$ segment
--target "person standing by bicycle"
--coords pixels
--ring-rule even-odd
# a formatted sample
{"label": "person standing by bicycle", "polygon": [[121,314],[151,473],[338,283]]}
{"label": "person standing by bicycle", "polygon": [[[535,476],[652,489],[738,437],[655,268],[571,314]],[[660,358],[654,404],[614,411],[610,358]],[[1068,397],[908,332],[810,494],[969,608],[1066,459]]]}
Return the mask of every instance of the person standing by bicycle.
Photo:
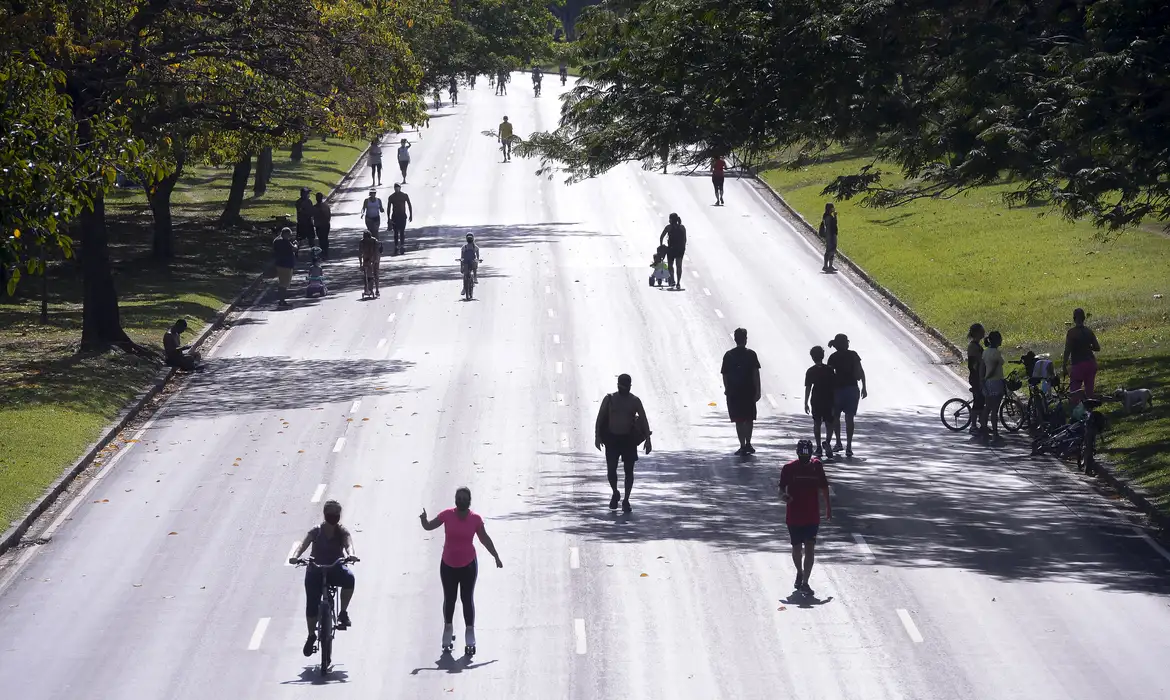
{"label": "person standing by bicycle", "polygon": [[985,421],[980,427],[980,420],[983,416],[983,411],[985,403],[985,396],[983,391],[982,366],[983,347],[981,343],[985,336],[985,329],[981,324],[975,323],[970,326],[968,336],[967,356],[966,360],[969,373],[969,383],[972,399],[970,414],[972,418],[970,429],[970,434],[977,434],[982,430],[987,430]]}
{"label": "person standing by bicycle", "polygon": [[442,650],[450,651],[454,639],[453,622],[456,600],[461,597],[465,627],[465,653],[474,655],[476,644],[474,625],[475,619],[474,590],[478,574],[477,556],[472,538],[477,537],[494,559],[497,568],[502,568],[503,564],[490,537],[486,532],[483,517],[470,510],[471,492],[468,487],[460,487],[455,494],[455,507],[441,511],[435,519],[428,519],[425,508],[419,516],[423,530],[432,531],[441,526],[445,528],[444,546],[440,566],[440,578],[444,594],[443,611],[444,625],[442,641]]}
{"label": "person standing by bicycle", "polygon": [[356,581],[355,577],[345,564],[360,561],[355,554],[351,532],[341,524],[342,506],[337,500],[328,500],[323,507],[323,522],[310,530],[289,561],[290,565],[300,563],[300,556],[311,547],[312,562],[306,569],[304,585],[306,593],[306,613],[308,637],[303,648],[303,654],[307,657],[312,655],[317,638],[316,634],[319,606],[324,591],[322,577],[316,565],[327,565],[341,559],[345,560],[344,564],[329,569],[325,578],[326,585],[340,587],[340,610],[338,621],[340,630],[352,625],[348,612]]}
{"label": "person standing by bicycle", "polygon": [[982,417],[982,424],[985,430],[990,417],[991,435],[994,439],[999,437],[998,429],[999,425],[999,408],[1005,394],[1004,363],[1004,358],[1000,349],[1002,342],[1002,334],[997,330],[993,330],[987,336],[985,341],[986,348],[982,354],[982,367],[983,389],[985,400]]}

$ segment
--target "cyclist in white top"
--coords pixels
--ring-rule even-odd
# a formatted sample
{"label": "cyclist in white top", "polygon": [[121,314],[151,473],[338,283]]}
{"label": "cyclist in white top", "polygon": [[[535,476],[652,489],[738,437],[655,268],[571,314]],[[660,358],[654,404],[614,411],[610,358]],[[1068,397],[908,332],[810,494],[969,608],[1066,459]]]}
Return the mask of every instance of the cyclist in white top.
{"label": "cyclist in white top", "polygon": [[402,183],[406,184],[407,170],[410,163],[410,152],[411,144],[407,139],[403,138],[397,152],[397,157],[402,176]]}
{"label": "cyclist in white top", "polygon": [[365,218],[366,227],[372,235],[376,236],[380,228],[380,214],[385,211],[382,202],[377,198],[375,190],[370,190],[369,196],[363,203],[362,208]]}

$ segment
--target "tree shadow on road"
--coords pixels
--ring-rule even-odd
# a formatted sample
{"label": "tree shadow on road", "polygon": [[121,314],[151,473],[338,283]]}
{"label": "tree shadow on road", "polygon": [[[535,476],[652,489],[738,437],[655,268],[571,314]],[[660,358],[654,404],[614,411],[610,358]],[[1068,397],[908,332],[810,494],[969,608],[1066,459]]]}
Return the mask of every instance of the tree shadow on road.
{"label": "tree shadow on road", "polygon": [[[881,564],[900,567],[965,569],[1002,579],[1032,581],[1059,579],[1086,582],[1123,590],[1170,593],[1170,566],[1156,556],[1108,504],[1061,465],[1048,459],[1032,459],[1016,440],[996,449],[971,440],[967,433],[951,433],[940,426],[933,408],[909,409],[859,415],[855,449],[864,460],[832,462],[825,467],[834,490],[834,523],[823,525],[820,537],[826,561],[844,564],[873,565],[854,543],[853,534],[863,534]],[[790,552],[776,486],[781,465],[794,457],[795,440],[807,437],[811,422],[805,415],[779,414],[756,422],[758,455],[748,460],[707,449],[671,449],[666,445],[639,460],[630,517],[617,519],[607,510],[608,492],[598,470],[604,461],[598,453],[549,453],[561,467],[542,476],[549,485],[527,510],[507,518],[549,518],[574,538],[630,544],[669,540],[702,542],[727,551]],[[693,428],[692,435],[728,430],[721,416],[712,415],[708,421]]]}

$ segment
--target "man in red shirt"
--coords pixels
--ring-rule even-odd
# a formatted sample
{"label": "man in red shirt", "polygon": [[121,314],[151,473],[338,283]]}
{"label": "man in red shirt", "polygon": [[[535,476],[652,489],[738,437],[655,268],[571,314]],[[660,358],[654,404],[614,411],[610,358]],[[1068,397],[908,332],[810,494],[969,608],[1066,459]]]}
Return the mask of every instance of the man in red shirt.
{"label": "man in red shirt", "polygon": [[782,468],[779,485],[780,497],[786,504],[786,522],[792,545],[792,556],[797,572],[794,588],[809,596],[815,594],[808,583],[814,560],[814,548],[820,521],[820,494],[824,492],[826,508],[826,520],[831,521],[831,505],[829,495],[829,485],[820,460],[813,457],[814,448],[810,440],[800,440],[797,445],[798,459],[787,464]]}
{"label": "man in red shirt", "polygon": [[716,200],[716,206],[722,206],[724,203],[723,199],[724,185],[724,176],[725,162],[723,156],[716,156],[712,162],[712,180],[715,192]]}

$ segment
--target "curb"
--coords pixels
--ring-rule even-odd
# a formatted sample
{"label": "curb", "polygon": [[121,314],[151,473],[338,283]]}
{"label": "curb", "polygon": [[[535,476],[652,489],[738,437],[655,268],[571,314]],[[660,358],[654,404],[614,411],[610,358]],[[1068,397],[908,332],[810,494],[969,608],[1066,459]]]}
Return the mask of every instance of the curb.
{"label": "curb", "polygon": [[[838,251],[836,257],[880,295],[946,348],[960,360],[965,357],[965,351],[950,341],[939,331],[928,324],[890,291],[878,283],[858,265]],[[1119,492],[1164,532],[1170,533],[1170,517],[1162,514],[1149,499],[1147,495],[1117,477],[1113,472],[1114,467],[1105,460],[1096,460],[1097,477]],[[749,170],[749,175],[787,212],[806,229],[804,233],[818,242],[821,241],[818,231],[775,190],[756,173]]]}
{"label": "curb", "polygon": [[[26,514],[7,528],[0,537],[0,555],[19,545],[24,535],[41,515],[66,491],[76,478],[90,466],[99,453],[109,445],[142,410],[173,378],[176,372],[173,367],[160,371],[153,382],[135,399],[120,411],[118,415],[97,440],[88,446],[82,456],[77,460],[45,490],[44,494],[32,504]],[[240,302],[262,284],[272,265],[268,265],[255,279],[241,290],[229,303],[225,304],[205,326],[191,345],[192,349],[198,349],[210,336],[221,328],[229,315],[238,308]],[[328,193],[326,200],[331,200],[337,191],[350,183],[362,169],[368,149],[368,144],[346,174]]]}

